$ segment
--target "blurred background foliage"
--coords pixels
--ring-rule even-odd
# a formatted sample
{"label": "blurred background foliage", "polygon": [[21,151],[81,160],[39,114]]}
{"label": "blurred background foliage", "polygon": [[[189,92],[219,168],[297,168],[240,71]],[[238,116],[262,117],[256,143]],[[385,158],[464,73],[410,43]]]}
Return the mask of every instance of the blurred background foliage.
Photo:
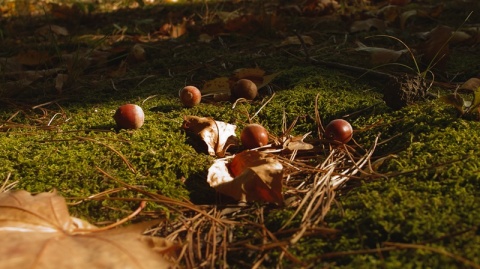
{"label": "blurred background foliage", "polygon": [[0,17],[25,16],[36,16],[50,14],[55,14],[55,11],[59,9],[70,9],[74,12],[82,13],[101,12],[108,12],[123,8],[135,8],[153,5],[183,2],[192,2],[194,1],[176,0],[58,0],[54,1],[48,0],[0,0]]}

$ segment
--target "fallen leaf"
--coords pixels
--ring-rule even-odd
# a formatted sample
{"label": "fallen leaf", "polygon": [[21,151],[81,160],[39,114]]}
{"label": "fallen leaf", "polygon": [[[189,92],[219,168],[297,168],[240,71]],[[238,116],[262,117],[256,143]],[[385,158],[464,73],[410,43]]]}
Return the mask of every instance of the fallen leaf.
{"label": "fallen leaf", "polygon": [[351,33],[355,33],[365,31],[369,31],[373,28],[377,29],[377,30],[382,32],[384,31],[386,27],[385,22],[377,18],[370,18],[370,19],[358,21],[353,22],[349,30]]}
{"label": "fallen leaf", "polygon": [[15,57],[17,62],[23,65],[30,66],[36,66],[44,64],[50,61],[50,57],[49,53],[45,51],[29,50],[28,51],[19,53]]}
{"label": "fallen leaf", "polygon": [[314,146],[311,144],[304,142],[303,140],[306,136],[307,135],[303,135],[301,136],[297,136],[288,138],[283,144],[284,149],[287,149],[291,151],[298,150],[309,150],[313,149]]}
{"label": "fallen leaf", "polygon": [[111,71],[108,75],[113,78],[117,78],[125,76],[125,75],[127,72],[127,67],[128,65],[126,60],[122,61],[121,62],[116,70]]}
{"label": "fallen leaf", "polygon": [[234,71],[234,75],[231,77],[229,82],[231,88],[234,83],[240,79],[248,79],[255,83],[258,89],[260,89],[269,84],[274,78],[280,74],[280,72],[268,75],[265,75],[265,71],[257,67],[258,68],[246,68],[238,69]]}
{"label": "fallen leaf", "polygon": [[378,65],[395,62],[405,53],[409,51],[406,49],[397,51],[383,48],[373,47],[369,47],[358,41],[356,43],[358,47],[354,50],[357,51],[364,51],[370,53],[371,59],[371,63],[374,65]]}
{"label": "fallen leaf", "polygon": [[219,100],[228,100],[234,83],[240,79],[248,79],[255,83],[258,89],[263,88],[274,80],[281,72],[278,72],[273,74],[265,75],[266,72],[260,68],[241,68],[234,71],[232,77],[219,77],[205,82],[203,86],[201,91],[203,95],[219,95]]}
{"label": "fallen leaf", "polygon": [[203,96],[203,94],[226,93],[230,94],[230,85],[229,78],[227,77],[220,77],[208,81],[204,83],[204,84],[201,91]]}
{"label": "fallen leaf", "polygon": [[198,38],[198,42],[205,43],[210,43],[214,38],[214,37],[210,35],[205,33],[201,33]]}
{"label": "fallen leaf", "polygon": [[182,129],[188,133],[202,139],[202,141],[206,144],[208,155],[223,157],[228,147],[238,144],[237,138],[235,132],[236,127],[237,126],[220,121],[215,121],[214,119],[210,118],[194,116],[184,116],[184,120],[182,124]]}
{"label": "fallen leaf", "polygon": [[480,78],[470,78],[470,79],[463,83],[459,88],[461,90],[469,90],[474,91],[480,88]]}
{"label": "fallen leaf", "polygon": [[[301,45],[302,43],[298,36],[290,36],[286,38],[278,45],[280,47],[292,45]],[[311,36],[302,35],[301,38],[303,41],[305,45],[313,45],[314,43],[313,38],[309,37]]]}
{"label": "fallen leaf", "polygon": [[331,14],[342,6],[336,1],[334,0],[308,0],[303,4],[303,8],[302,11],[304,15],[311,16],[315,16],[322,15]]}
{"label": "fallen leaf", "polygon": [[467,110],[466,113],[467,113],[479,107],[480,107],[480,79],[478,78],[471,78],[468,80],[459,87],[459,90],[467,91],[468,92],[473,93],[473,99],[470,104],[470,105],[467,106]]}
{"label": "fallen leaf", "polygon": [[48,25],[46,25],[36,30],[36,33],[43,36],[48,38],[49,37],[53,34],[53,35],[64,36],[68,36],[69,34],[68,30],[64,27],[56,25],[50,24]]}
{"label": "fallen leaf", "polygon": [[176,246],[162,238],[142,236],[140,231],[128,227],[106,231],[102,231],[85,221],[70,216],[64,198],[55,193],[41,193],[33,196],[25,191],[8,191],[0,194],[0,253],[0,268],[141,268],[160,268],[173,267],[174,263],[170,260],[175,256]]}
{"label": "fallen leaf", "polygon": [[126,60],[129,64],[130,63],[142,62],[146,60],[145,51],[145,50],[143,46],[139,44],[136,44],[131,48]]}
{"label": "fallen leaf", "polygon": [[230,196],[240,202],[249,202],[253,201],[277,203],[278,204],[283,204],[282,186],[283,172],[283,167],[280,162],[264,153],[258,152],[249,152],[248,161],[242,173],[233,178],[227,166],[228,161],[224,159],[216,160],[208,170],[207,182],[220,193]]}
{"label": "fallen leaf", "polygon": [[434,64],[440,68],[444,67],[449,57],[450,52],[449,43],[451,36],[452,38],[453,29],[450,27],[441,25],[434,28],[427,36],[427,40],[423,43],[419,45],[419,49],[423,56],[422,58],[424,62],[430,65]]}
{"label": "fallen leaf", "polygon": [[463,31],[455,31],[452,33],[452,37],[449,42],[449,43],[453,45],[460,43],[462,43],[466,41],[471,39],[472,37],[471,35]]}
{"label": "fallen leaf", "polygon": [[451,93],[453,94],[448,94],[441,97],[440,96],[440,101],[441,101],[447,104],[451,105],[456,108],[458,112],[462,114],[464,113],[464,109],[466,106],[464,99],[458,94],[456,93]]}
{"label": "fallen leaf", "polygon": [[381,18],[388,24],[394,23],[400,16],[401,12],[401,8],[400,7],[396,5],[390,4],[380,9],[376,12],[375,13],[376,17]]}
{"label": "fallen leaf", "polygon": [[405,29],[408,19],[414,16],[422,18],[430,18],[430,19],[438,17],[443,11],[444,6],[442,4],[429,8],[423,9],[414,9],[403,12],[400,16],[400,19],[401,29]]}
{"label": "fallen leaf", "polygon": [[61,74],[59,73],[55,79],[55,89],[60,93],[62,93],[63,88],[66,83],[67,83],[69,76],[66,74]]}

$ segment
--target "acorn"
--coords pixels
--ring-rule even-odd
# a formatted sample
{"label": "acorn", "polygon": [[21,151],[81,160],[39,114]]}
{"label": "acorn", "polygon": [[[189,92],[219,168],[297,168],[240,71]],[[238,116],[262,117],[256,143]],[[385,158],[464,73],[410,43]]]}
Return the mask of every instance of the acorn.
{"label": "acorn", "polygon": [[240,98],[244,98],[248,100],[252,100],[255,99],[258,93],[258,89],[255,83],[248,79],[241,79],[234,83],[234,84],[231,90],[231,92],[232,96],[236,99]]}
{"label": "acorn", "polygon": [[121,129],[139,129],[143,125],[144,121],[144,113],[141,107],[137,105],[133,104],[126,104],[119,107],[116,111],[113,117],[115,121],[118,128]]}
{"label": "acorn", "polygon": [[325,131],[325,138],[343,143],[347,143],[352,139],[353,135],[353,129],[351,125],[348,121],[341,119],[336,119],[334,120],[333,120],[326,126]]}
{"label": "acorn", "polygon": [[197,87],[193,86],[186,86],[180,91],[179,96],[180,100],[185,107],[193,107],[197,105],[201,102],[201,93],[199,89]]}
{"label": "acorn", "polygon": [[244,127],[241,133],[240,139],[243,146],[248,149],[251,149],[267,145],[268,143],[268,133],[266,129],[261,125],[259,124],[248,124],[248,125]]}

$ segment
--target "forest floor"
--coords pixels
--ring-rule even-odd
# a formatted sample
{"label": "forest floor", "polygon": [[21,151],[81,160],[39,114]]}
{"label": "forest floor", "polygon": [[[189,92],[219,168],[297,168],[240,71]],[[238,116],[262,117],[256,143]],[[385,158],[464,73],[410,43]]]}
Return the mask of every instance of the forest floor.
{"label": "forest floor", "polygon": [[[37,193],[55,190],[68,200],[71,214],[97,225],[110,224],[131,212],[142,198],[151,202],[131,222],[158,219],[166,221],[149,233],[169,238],[186,246],[179,255],[181,267],[244,267],[413,268],[480,268],[480,154],[476,151],[480,142],[480,30],[480,9],[478,1],[421,1],[333,1],[192,1],[104,11],[92,4],[50,5],[46,9],[19,17],[4,10],[0,22],[0,177],[12,188]],[[235,125],[237,137],[248,123],[259,123],[269,131],[270,139],[280,150],[269,155],[283,165],[281,202],[253,187],[260,198],[239,206],[235,198],[218,192],[207,183],[208,171],[215,160],[225,160],[197,149],[185,131],[184,118],[195,116]],[[128,103],[140,105],[146,115],[144,125],[136,130],[119,130],[113,118],[118,107]],[[217,94],[229,95],[231,84],[240,78],[252,79],[260,87],[257,98],[247,101],[219,100]],[[328,140],[322,128],[338,117],[353,125],[353,139],[345,145]],[[183,107],[178,93],[186,85],[197,86],[204,95],[200,104],[191,108]],[[312,148],[289,151],[284,149],[295,137],[302,137]],[[227,150],[227,161],[243,150],[237,145]],[[318,178],[327,181],[318,190]],[[227,218],[235,223],[221,224]]]}

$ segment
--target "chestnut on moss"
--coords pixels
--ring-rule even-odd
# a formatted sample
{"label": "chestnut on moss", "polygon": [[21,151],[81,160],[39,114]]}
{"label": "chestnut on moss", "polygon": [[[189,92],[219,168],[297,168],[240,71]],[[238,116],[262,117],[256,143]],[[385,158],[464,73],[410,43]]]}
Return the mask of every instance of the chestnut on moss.
{"label": "chestnut on moss", "polygon": [[141,107],[137,105],[133,104],[126,104],[119,107],[116,111],[113,117],[115,121],[118,128],[121,129],[139,129],[143,125],[144,121],[144,113]]}
{"label": "chestnut on moss", "polygon": [[181,90],[179,94],[180,100],[185,107],[193,107],[197,105],[201,102],[201,93],[200,91],[197,87],[193,86],[186,86]]}
{"label": "chestnut on moss", "polygon": [[245,148],[250,149],[259,147],[264,146],[268,144],[268,133],[267,131],[262,125],[258,124],[248,124],[248,125],[244,127],[241,133],[240,139],[242,144]]}
{"label": "chestnut on moss", "polygon": [[326,126],[325,131],[325,138],[343,143],[347,143],[352,139],[353,133],[353,129],[351,125],[348,121],[341,119],[336,119],[334,120],[333,120]]}
{"label": "chestnut on moss", "polygon": [[252,81],[248,79],[241,79],[236,82],[235,83],[232,88],[231,91],[232,96],[236,99],[240,98],[244,98],[248,100],[252,100],[255,99],[258,93],[258,89],[255,83]]}

